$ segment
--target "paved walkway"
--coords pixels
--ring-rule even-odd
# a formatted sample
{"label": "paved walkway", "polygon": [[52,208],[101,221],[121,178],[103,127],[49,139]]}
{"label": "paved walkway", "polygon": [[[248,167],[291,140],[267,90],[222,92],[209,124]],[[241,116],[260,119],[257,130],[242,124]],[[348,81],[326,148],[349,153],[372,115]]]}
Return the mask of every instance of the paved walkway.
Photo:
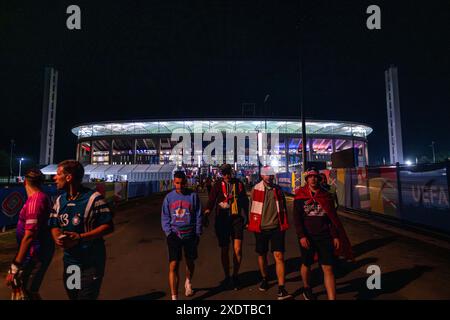
{"label": "paved walkway", "polygon": [[[337,291],[339,299],[450,299],[450,250],[421,240],[419,236],[412,238],[397,232],[391,227],[384,228],[379,224],[368,223],[365,219],[355,219],[348,215],[343,215],[342,219],[354,247],[356,262],[352,264],[342,263],[337,269]],[[165,237],[160,227],[160,208],[162,200],[162,195],[154,195],[149,198],[128,203],[117,210],[115,218],[116,230],[106,241],[108,256],[106,273],[100,299],[170,299],[167,278],[168,267]],[[254,251],[254,235],[245,231],[241,277],[244,288],[238,291],[222,291],[218,286],[223,277],[218,248],[212,225],[204,231],[199,248],[199,257],[193,284],[197,291],[193,299],[276,299],[276,286],[273,280],[271,289],[264,293],[258,291],[259,273],[257,269],[257,257]],[[295,299],[302,299],[300,292],[301,283],[298,270],[300,262],[299,251],[294,230],[292,227],[287,233],[286,246],[286,288],[295,295]],[[66,299],[62,281],[62,253],[58,250],[52,262],[41,289],[41,293],[44,299]],[[366,286],[367,275],[366,268],[373,264],[380,266],[382,273],[381,290],[368,290]],[[319,299],[326,299],[320,271],[315,266],[313,270],[314,291],[319,294]],[[9,299],[9,292],[1,280],[0,285],[0,299]],[[1,248],[3,258],[14,255],[13,250]],[[269,261],[271,274],[274,275],[274,265],[272,257]],[[291,210],[293,199],[289,199],[288,204]],[[202,201],[206,201],[206,194],[201,194]],[[180,290],[184,282],[182,277],[180,283]],[[4,271],[0,276],[4,278]]]}

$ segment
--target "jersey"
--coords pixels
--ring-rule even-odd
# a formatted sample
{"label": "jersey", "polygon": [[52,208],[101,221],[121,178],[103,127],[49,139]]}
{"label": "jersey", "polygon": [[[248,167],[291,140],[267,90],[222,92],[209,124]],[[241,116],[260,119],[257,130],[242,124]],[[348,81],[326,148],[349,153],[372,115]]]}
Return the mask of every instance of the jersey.
{"label": "jersey", "polygon": [[48,221],[52,206],[50,198],[43,191],[38,191],[31,195],[26,201],[20,212],[16,230],[16,236],[18,245],[20,245],[27,230],[32,231],[35,235],[30,247],[26,255],[26,262],[33,258],[39,259],[41,257],[46,256],[46,253],[51,252],[54,246],[48,226]]}
{"label": "jersey", "polygon": [[[50,216],[49,224],[50,228],[59,228],[63,231],[67,231],[81,233],[89,232],[103,224],[108,224],[112,223],[112,213],[103,196],[98,192],[85,188],[81,188],[79,196],[73,200],[67,200],[67,193],[63,194],[56,199],[52,214]],[[74,247],[64,250],[64,257],[63,259],[65,264],[73,264],[85,266],[91,265],[97,262],[104,263],[105,255],[104,241],[101,237],[90,241],[82,241]]]}

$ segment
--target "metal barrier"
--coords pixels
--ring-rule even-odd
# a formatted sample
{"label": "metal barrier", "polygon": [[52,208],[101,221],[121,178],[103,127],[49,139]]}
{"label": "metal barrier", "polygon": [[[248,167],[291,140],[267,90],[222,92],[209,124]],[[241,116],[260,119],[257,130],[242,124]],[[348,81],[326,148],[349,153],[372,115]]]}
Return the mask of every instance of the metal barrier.
{"label": "metal barrier", "polygon": [[[393,218],[404,222],[422,226],[450,234],[450,208],[449,203],[450,195],[449,191],[450,179],[450,161],[445,163],[410,166],[388,166],[341,169],[323,170],[333,191],[337,193],[339,205],[346,209],[357,210]],[[276,175],[279,183],[285,192],[294,194],[299,178],[289,173],[283,173]],[[293,182],[295,177],[297,183]]]}
{"label": "metal barrier", "polygon": [[[101,182],[83,183],[84,186],[97,191],[104,196],[108,204],[114,207],[133,198],[148,196],[153,193],[167,191],[172,189],[172,181],[168,180],[162,181],[138,182]],[[17,225],[19,213],[26,200],[26,193],[23,185],[16,185],[9,187],[0,188],[0,229]],[[44,190],[54,201],[59,193],[54,184],[49,184],[44,186]]]}

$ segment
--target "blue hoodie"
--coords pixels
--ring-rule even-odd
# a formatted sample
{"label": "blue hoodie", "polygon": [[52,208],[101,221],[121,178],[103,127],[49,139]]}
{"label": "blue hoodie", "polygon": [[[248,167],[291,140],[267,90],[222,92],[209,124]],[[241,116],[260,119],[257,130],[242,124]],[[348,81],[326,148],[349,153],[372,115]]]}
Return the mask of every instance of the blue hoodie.
{"label": "blue hoodie", "polygon": [[201,203],[197,193],[186,189],[185,194],[179,194],[174,190],[167,194],[163,202],[161,220],[162,228],[166,235],[167,236],[173,232],[181,239],[190,238],[196,235],[201,235],[202,231],[202,216]]}

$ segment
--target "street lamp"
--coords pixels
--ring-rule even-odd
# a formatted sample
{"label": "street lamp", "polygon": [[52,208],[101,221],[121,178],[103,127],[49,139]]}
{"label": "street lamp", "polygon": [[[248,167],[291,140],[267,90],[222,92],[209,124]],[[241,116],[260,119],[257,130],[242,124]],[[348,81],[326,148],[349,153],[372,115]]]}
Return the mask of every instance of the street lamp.
{"label": "street lamp", "polygon": [[19,159],[19,177],[21,177],[21,169],[22,161],[26,160],[22,157],[22,158]]}

